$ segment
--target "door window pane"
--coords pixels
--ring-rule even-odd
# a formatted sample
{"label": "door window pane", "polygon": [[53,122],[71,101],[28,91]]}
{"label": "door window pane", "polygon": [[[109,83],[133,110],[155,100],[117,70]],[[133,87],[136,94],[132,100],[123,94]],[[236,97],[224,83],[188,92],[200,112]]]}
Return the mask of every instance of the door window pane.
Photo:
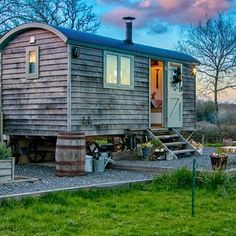
{"label": "door window pane", "polygon": [[131,60],[130,58],[121,56],[121,64],[120,79],[120,83],[124,85],[130,85],[131,83]]}
{"label": "door window pane", "polygon": [[115,55],[107,54],[106,57],[106,75],[107,81],[106,81],[107,83],[116,84],[118,83],[118,76],[117,72],[118,66],[118,57]]}

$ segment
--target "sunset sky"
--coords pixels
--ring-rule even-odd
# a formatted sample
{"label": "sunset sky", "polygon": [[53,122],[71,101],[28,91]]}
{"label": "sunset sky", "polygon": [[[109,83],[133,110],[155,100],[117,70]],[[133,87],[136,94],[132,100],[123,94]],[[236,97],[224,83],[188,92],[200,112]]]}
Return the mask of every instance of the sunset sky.
{"label": "sunset sky", "polygon": [[[107,36],[119,39],[124,39],[124,23],[121,18],[124,16],[132,16],[136,17],[133,28],[133,41],[139,43],[165,48],[173,49],[176,42],[181,39],[181,35],[184,29],[184,27],[201,19],[207,14],[209,16],[214,16],[219,12],[224,12],[236,18],[236,0],[143,0],[139,1],[135,0],[89,0],[94,6],[94,10],[99,17],[101,17],[101,26],[97,33],[101,35]],[[231,90],[226,93],[223,99],[236,100],[236,90]]]}

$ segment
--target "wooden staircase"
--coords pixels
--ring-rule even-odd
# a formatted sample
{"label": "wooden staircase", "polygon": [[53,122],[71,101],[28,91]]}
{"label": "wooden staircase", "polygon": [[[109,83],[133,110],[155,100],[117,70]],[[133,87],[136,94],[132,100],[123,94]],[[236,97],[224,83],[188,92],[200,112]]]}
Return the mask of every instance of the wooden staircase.
{"label": "wooden staircase", "polygon": [[157,130],[152,129],[148,129],[147,131],[151,139],[154,139],[159,141],[162,145],[166,152],[166,159],[168,160],[177,159],[182,157],[195,156],[199,156],[201,155],[196,148],[193,147],[177,130],[173,129],[155,129]]}

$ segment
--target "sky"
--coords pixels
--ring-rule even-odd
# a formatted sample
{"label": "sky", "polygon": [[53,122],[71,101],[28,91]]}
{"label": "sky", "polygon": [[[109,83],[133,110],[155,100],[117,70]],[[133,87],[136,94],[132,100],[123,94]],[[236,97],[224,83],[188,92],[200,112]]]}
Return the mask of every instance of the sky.
{"label": "sky", "polygon": [[[234,16],[236,16],[236,0],[139,0],[141,1],[133,0],[88,0],[94,7],[94,11],[101,20],[101,26],[97,33],[98,34],[123,40],[125,36],[124,23],[121,17],[128,16],[133,16],[137,19],[133,23],[133,42],[169,49],[175,49],[175,45],[181,38],[181,36],[185,27],[202,19],[207,15],[209,17],[213,17],[220,12]],[[230,90],[222,98],[222,100],[236,100],[236,90]]]}
{"label": "sky", "polygon": [[206,15],[210,17],[214,16],[219,12],[224,12],[228,14],[234,14],[236,11],[236,0],[143,0],[139,1],[135,0],[90,0],[94,5],[94,10],[101,19],[101,26],[97,33],[115,38],[122,39],[124,38],[124,23],[121,17],[128,16],[133,16],[137,18],[133,23],[133,38],[134,42],[151,45],[164,48],[174,49],[174,46],[179,39],[180,41],[183,28],[192,23],[194,23],[201,19],[203,19]]}

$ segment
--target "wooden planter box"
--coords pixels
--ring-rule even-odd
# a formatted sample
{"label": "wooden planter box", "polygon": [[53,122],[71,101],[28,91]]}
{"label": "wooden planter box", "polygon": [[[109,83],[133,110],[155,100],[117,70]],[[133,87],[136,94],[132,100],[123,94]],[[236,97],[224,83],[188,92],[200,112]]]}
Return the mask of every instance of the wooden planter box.
{"label": "wooden planter box", "polygon": [[11,158],[3,159],[0,160],[0,182],[2,182],[12,180],[14,179],[14,159],[12,156]]}
{"label": "wooden planter box", "polygon": [[228,160],[228,156],[224,155],[225,156],[220,156],[214,157],[210,156],[211,160],[212,169],[215,170],[225,170],[227,165]]}

